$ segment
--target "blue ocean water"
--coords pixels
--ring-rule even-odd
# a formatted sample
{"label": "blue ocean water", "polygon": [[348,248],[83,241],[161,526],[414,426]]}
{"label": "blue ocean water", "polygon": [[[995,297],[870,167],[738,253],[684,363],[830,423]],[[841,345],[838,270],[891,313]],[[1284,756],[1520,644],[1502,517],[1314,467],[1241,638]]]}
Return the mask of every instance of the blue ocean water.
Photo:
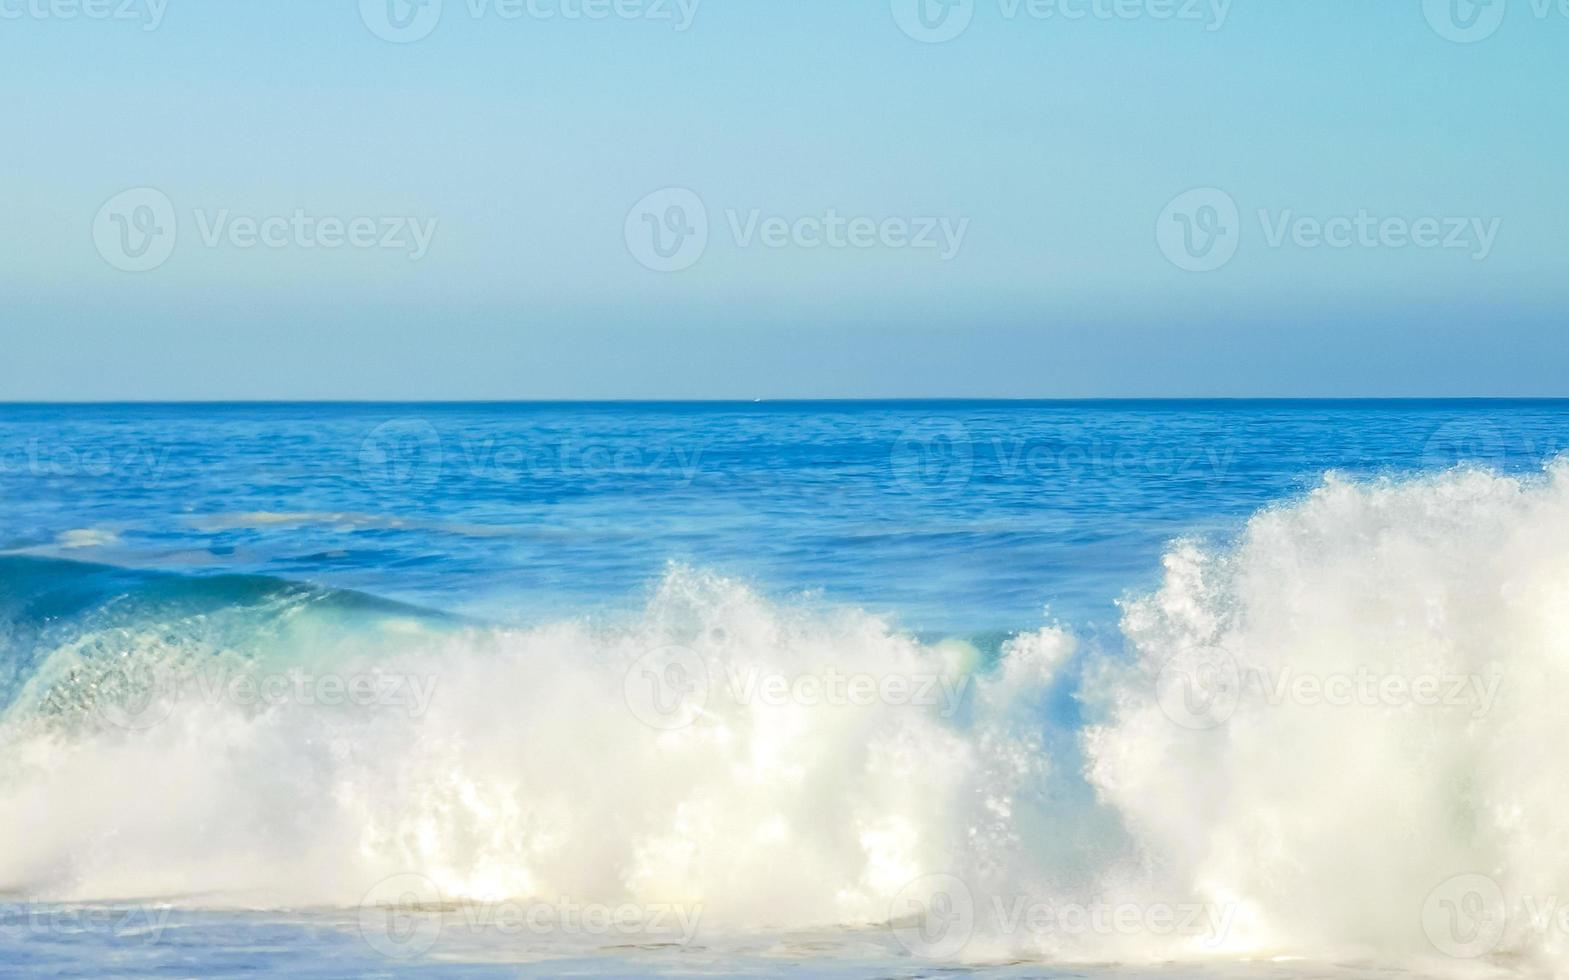
{"label": "blue ocean water", "polygon": [[[1233,826],[1211,804],[1259,815],[1285,800],[1254,780],[1258,763],[1183,756],[1181,725],[1146,729],[1135,672],[1210,634],[1295,666],[1306,643],[1367,650],[1346,664],[1469,662],[1474,621],[1529,648],[1563,576],[1553,555],[1560,493],[1551,465],[1569,440],[1569,402],[1537,401],[619,403],[609,404],[0,405],[0,839],[0,972],[51,976],[893,974],[986,967],[1035,976],[1040,962],[1113,963],[1118,976],[1187,956],[1138,935],[1101,946],[1019,939],[927,958],[889,927],[888,905],[911,883],[964,867],[965,896],[1016,895],[1059,909],[1127,886],[1133,908],[1224,908],[1227,937],[1150,975],[1222,975],[1271,958],[1345,950],[1352,965],[1444,946],[1421,932],[1423,898],[1445,875],[1400,879],[1364,928],[1295,904],[1323,883],[1278,869],[1261,885],[1219,857],[1251,849],[1320,862],[1312,831]],[[701,943],[644,930],[500,929],[473,910],[543,896],[607,906],[673,895],[719,924]],[[880,687],[876,705],[806,695],[719,697],[721,673],[921,677],[973,685],[936,709]],[[675,647],[715,683],[679,725],[649,717],[629,686],[647,657]],[[392,895],[396,956],[365,934],[370,895],[401,876],[416,882]],[[1149,828],[1181,813],[1208,828],[1191,848]],[[1500,880],[1521,840],[1500,834],[1483,848],[1469,835]],[[1279,744],[1339,745],[1337,732],[1292,724]],[[1423,745],[1476,734],[1445,717],[1420,730]],[[380,710],[356,714],[340,689],[365,678]],[[1335,810],[1334,764],[1308,768]],[[1188,775],[1180,789],[1144,779],[1161,768]],[[1406,825],[1364,831],[1368,841],[1401,841]],[[189,680],[222,677],[204,696]]]}
{"label": "blue ocean water", "polygon": [[1011,630],[1038,625],[1044,609],[1075,622],[1114,618],[1113,599],[1154,582],[1162,549],[1175,536],[1229,534],[1258,508],[1307,492],[1330,470],[1361,476],[1429,471],[1467,460],[1514,471],[1538,468],[1569,440],[1569,404],[1552,402],[1192,402],[360,405],[356,404],[9,406],[0,410],[0,549],[200,574],[232,572],[307,580],[452,611],[526,620],[623,609],[673,561],[742,577],[771,593],[818,589],[829,599],[888,613],[916,632]]}

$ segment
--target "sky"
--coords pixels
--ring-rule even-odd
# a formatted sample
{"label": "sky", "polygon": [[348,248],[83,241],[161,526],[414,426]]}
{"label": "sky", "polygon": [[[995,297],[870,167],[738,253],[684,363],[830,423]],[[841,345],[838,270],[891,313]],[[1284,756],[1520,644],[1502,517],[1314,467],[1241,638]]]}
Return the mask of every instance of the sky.
{"label": "sky", "polygon": [[0,400],[470,399],[1569,395],[1569,1],[1526,0],[727,0],[0,0],[4,222],[0,235]]}

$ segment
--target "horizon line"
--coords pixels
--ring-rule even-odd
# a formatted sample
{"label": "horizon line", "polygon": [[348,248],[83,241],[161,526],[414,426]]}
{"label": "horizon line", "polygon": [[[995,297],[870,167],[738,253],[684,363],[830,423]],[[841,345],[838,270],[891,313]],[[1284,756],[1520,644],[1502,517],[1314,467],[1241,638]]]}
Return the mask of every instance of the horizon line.
{"label": "horizon line", "polygon": [[1211,396],[1118,396],[1008,397],[938,396],[733,398],[543,398],[539,399],[339,398],[143,399],[54,399],[0,400],[0,408],[13,407],[165,406],[244,406],[329,405],[352,406],[404,405],[463,406],[542,405],[704,405],[921,404],[1026,404],[1163,403],[1167,404],[1233,402],[1304,403],[1569,402],[1569,395],[1339,395],[1265,396],[1237,395]]}

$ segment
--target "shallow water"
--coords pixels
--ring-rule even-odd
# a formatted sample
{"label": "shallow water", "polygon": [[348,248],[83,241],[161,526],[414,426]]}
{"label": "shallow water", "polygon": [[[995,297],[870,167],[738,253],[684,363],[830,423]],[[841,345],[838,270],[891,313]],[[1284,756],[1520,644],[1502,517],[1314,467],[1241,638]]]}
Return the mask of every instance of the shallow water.
{"label": "shallow water", "polygon": [[1219,962],[1192,964],[1080,964],[1053,966],[1034,962],[929,963],[913,957],[882,929],[728,936],[719,941],[696,944],[633,942],[515,929],[473,929],[455,915],[432,943],[439,955],[421,955],[387,956],[367,942],[358,916],[339,912],[251,913],[182,911],[138,906],[9,906],[0,911],[0,956],[16,975],[99,978],[160,976],[341,978],[346,976],[469,978],[592,976],[904,978],[970,977],[1157,980],[1338,978],[1344,980],[1445,975],[1355,963]]}

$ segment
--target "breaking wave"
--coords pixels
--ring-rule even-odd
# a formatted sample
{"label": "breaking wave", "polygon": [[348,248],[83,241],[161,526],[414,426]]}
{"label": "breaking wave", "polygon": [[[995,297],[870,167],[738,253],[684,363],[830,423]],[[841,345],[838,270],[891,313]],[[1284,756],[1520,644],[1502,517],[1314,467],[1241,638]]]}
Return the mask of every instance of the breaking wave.
{"label": "breaking wave", "polygon": [[[1120,649],[1086,648],[1061,624],[1006,638],[918,638],[867,612],[762,596],[740,582],[672,567],[635,617],[500,628],[349,593],[260,578],[172,576],[37,558],[0,558],[0,838],[0,889],[53,901],[171,898],[199,905],[352,907],[385,878],[415,874],[449,898],[553,897],[701,905],[706,926],[737,929],[896,926],[920,954],[1106,961],[1293,956],[1498,962],[1557,960],[1569,944],[1552,911],[1569,890],[1560,697],[1569,680],[1569,467],[1524,478],[1466,469],[1409,481],[1349,482],[1331,476],[1308,496],[1261,511],[1228,543],[1176,542],[1157,591],[1125,600]],[[933,908],[964,926],[958,949],[923,926]]]}

